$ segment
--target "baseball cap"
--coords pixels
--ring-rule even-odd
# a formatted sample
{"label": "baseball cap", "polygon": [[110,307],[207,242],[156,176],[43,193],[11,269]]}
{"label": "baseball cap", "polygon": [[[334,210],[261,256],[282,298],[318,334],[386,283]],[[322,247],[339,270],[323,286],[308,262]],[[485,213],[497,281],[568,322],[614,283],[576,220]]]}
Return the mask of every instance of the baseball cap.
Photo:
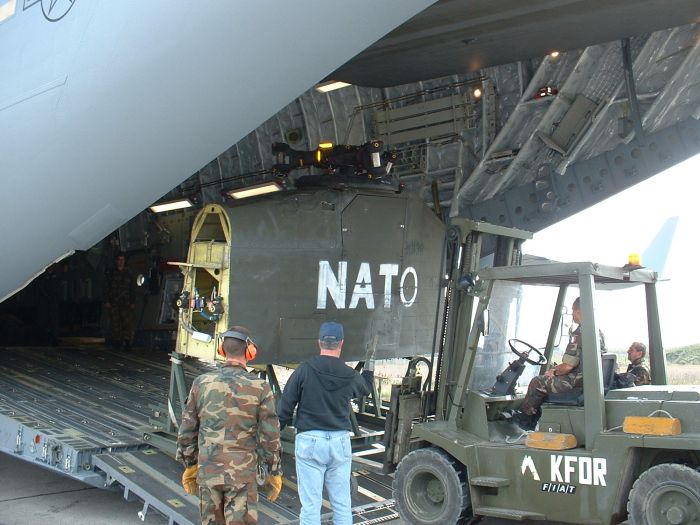
{"label": "baseball cap", "polygon": [[332,322],[324,322],[321,326],[319,332],[319,340],[326,343],[333,343],[338,342],[343,340],[344,338],[343,326],[339,323],[330,321]]}

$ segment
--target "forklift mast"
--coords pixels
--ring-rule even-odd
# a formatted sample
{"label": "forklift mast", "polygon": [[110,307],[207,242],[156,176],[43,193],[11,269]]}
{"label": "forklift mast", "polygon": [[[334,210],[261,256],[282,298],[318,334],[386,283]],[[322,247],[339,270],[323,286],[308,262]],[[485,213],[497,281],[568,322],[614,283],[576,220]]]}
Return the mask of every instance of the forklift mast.
{"label": "forklift mast", "polygon": [[439,306],[436,339],[430,361],[429,371],[435,370],[435,382],[433,386],[431,372],[421,388],[420,378],[408,374],[401,385],[394,385],[390,409],[385,426],[385,440],[386,448],[384,472],[393,472],[397,463],[411,450],[411,430],[413,422],[431,419],[446,420],[450,418],[456,387],[466,380],[462,373],[467,345],[467,339],[477,297],[483,291],[477,277],[481,265],[502,266],[520,265],[522,261],[522,242],[533,237],[531,232],[455,217],[446,233],[445,266],[443,273],[445,294],[443,303]]}
{"label": "forklift mast", "polygon": [[437,377],[435,387],[437,394],[436,419],[449,419],[454,391],[459,381],[461,370],[460,364],[464,361],[470,327],[473,318],[475,303],[482,286],[477,280],[477,273],[486,257],[492,254],[492,260],[488,266],[516,266],[522,263],[522,242],[533,237],[531,232],[465,219],[454,219],[448,233],[448,240],[454,242],[454,247],[451,251],[452,259],[448,281],[443,325],[444,329],[437,357]]}

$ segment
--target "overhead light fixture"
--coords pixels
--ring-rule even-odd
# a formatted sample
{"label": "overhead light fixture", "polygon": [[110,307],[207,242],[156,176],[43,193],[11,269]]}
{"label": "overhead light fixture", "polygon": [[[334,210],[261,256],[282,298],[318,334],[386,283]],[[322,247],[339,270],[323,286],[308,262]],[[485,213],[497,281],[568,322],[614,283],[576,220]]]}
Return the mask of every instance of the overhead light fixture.
{"label": "overhead light fixture", "polygon": [[269,182],[247,187],[235,189],[227,192],[230,197],[236,199],[241,199],[281,191],[282,187],[281,184],[276,181]]}
{"label": "overhead light fixture", "polygon": [[150,207],[150,210],[155,213],[161,213],[190,207],[194,206],[191,200],[187,198],[183,198],[176,200],[161,202],[157,203]]}
{"label": "overhead light fixture", "polygon": [[555,50],[550,53],[550,57],[552,58],[556,58],[560,56],[560,52]]}
{"label": "overhead light fixture", "polygon": [[336,81],[331,80],[324,82],[320,83],[315,86],[316,91],[324,93],[346,87],[352,85],[346,82]]}
{"label": "overhead light fixture", "polygon": [[482,95],[482,90],[478,87],[473,90],[473,95],[475,99],[479,99]]}

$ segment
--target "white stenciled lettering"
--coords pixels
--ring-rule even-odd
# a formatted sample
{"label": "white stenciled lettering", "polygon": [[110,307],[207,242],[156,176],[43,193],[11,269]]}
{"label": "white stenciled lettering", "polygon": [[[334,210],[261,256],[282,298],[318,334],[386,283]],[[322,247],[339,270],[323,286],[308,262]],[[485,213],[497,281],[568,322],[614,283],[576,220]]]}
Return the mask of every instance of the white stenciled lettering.
{"label": "white stenciled lettering", "polygon": [[560,472],[561,463],[563,459],[563,456],[557,456],[551,456],[551,482],[557,482],[562,483],[563,479]]}
{"label": "white stenciled lettering", "polygon": [[605,458],[597,458],[573,456],[552,455],[550,458],[550,477],[551,485],[558,483],[568,484],[577,479],[580,485],[606,486],[607,464]]}
{"label": "white stenciled lettering", "polygon": [[392,280],[393,276],[398,276],[399,270],[399,264],[381,264],[380,266],[379,275],[385,276],[384,297],[384,308],[389,309],[391,308],[391,304],[392,296],[391,292]]}
{"label": "white stenciled lettering", "polygon": [[330,294],[337,309],[344,309],[346,300],[347,262],[341,260],[338,264],[338,274],[337,279],[328,261],[322,260],[319,263],[319,278],[318,282],[317,309],[325,309],[327,304],[327,294]]}
{"label": "white stenciled lettering", "polygon": [[575,465],[578,458],[574,456],[566,456],[564,462],[565,462],[564,471],[564,483],[570,483],[572,475],[575,471]]}
{"label": "white stenciled lettering", "polygon": [[[400,284],[400,297],[402,302],[404,306],[408,307],[412,306],[416,299],[418,291],[418,279],[416,271],[413,267],[407,267],[404,271],[401,277]],[[412,297],[408,301],[406,298],[404,293],[405,281],[408,274],[412,274],[414,285],[414,289]]]}
{"label": "white stenciled lettering", "polygon": [[370,263],[363,262],[360,267],[350,303],[349,308],[352,309],[356,308],[360,300],[364,300],[368,309],[374,309],[374,300],[371,280]]}
{"label": "white stenciled lettering", "polygon": [[597,486],[606,486],[605,477],[607,473],[606,458],[593,458],[593,484]]}
{"label": "white stenciled lettering", "polygon": [[[348,261],[339,261],[337,276],[328,260],[319,260],[319,267],[317,297],[317,309],[327,309],[329,294],[337,310],[346,308],[347,294]],[[366,308],[371,310],[375,308],[372,279],[371,264],[363,261],[360,265],[348,308],[355,309],[359,307],[360,301],[364,300]],[[407,266],[401,275],[399,286],[399,294],[402,305],[407,308],[411,307],[416,301],[418,292],[418,277],[415,268]],[[399,274],[399,265],[394,263],[384,263],[379,265],[378,275],[384,277],[384,290],[383,305],[385,309],[390,309],[392,305],[392,287],[394,280]],[[412,287],[411,297],[406,297]]]}
{"label": "white stenciled lettering", "polygon": [[578,479],[580,484],[588,485],[592,485],[592,463],[591,458],[586,457],[582,457],[579,461]]}
{"label": "white stenciled lettering", "polygon": [[521,465],[521,472],[523,476],[528,469],[531,473],[534,480],[539,481],[540,479],[539,475],[534,464],[532,457],[528,455],[529,456],[525,456]]}

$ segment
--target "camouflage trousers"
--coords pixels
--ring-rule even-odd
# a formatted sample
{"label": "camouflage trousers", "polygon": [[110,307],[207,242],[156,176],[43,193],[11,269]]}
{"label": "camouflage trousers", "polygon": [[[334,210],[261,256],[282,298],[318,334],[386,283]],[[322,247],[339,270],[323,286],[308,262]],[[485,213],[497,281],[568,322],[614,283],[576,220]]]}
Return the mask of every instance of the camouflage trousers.
{"label": "camouflage trousers", "polygon": [[244,525],[257,523],[257,507],[258,499],[257,484],[253,483],[234,486],[200,484],[200,513],[202,525]]}
{"label": "camouflage trousers", "polygon": [[110,331],[113,344],[120,344],[125,341],[131,342],[133,334],[133,309],[128,305],[114,305],[109,309],[110,323]]}
{"label": "camouflage trousers", "polygon": [[540,375],[535,377],[530,381],[526,395],[520,407],[520,411],[528,415],[534,415],[538,413],[539,408],[546,399],[550,393],[561,393],[570,391],[583,386],[583,379],[582,375],[568,374],[559,376],[550,376]]}

